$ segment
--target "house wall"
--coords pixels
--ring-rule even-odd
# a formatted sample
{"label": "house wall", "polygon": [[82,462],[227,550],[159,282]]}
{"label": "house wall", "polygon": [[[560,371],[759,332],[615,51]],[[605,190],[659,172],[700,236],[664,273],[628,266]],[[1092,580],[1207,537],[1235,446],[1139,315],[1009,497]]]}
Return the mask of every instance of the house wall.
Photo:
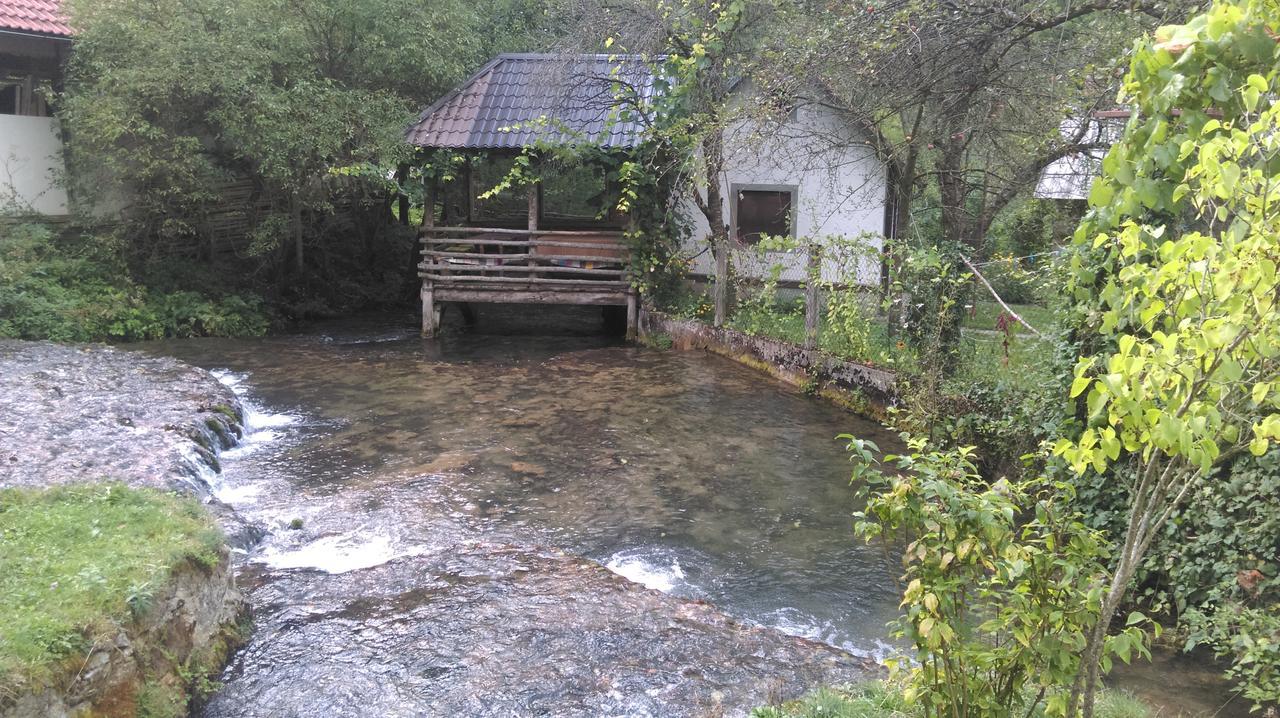
{"label": "house wall", "polygon": [[[725,222],[731,220],[731,189],[736,185],[796,186],[797,196],[793,207],[796,236],[830,246],[830,237],[859,238],[859,256],[824,260],[822,275],[826,281],[848,282],[853,276],[860,285],[878,284],[887,190],[887,170],[861,138],[833,110],[815,105],[805,105],[795,109],[784,123],[745,119],[732,124],[725,136],[726,160],[723,178]],[[741,275],[765,277],[774,265],[782,265],[782,280],[804,280],[807,252],[768,253],[762,260],[754,248],[742,247],[733,250],[734,269]],[[693,220],[693,232],[686,249],[690,255],[697,254],[692,267],[693,274],[712,275],[714,270],[711,251],[705,251],[710,230],[704,216],[690,200],[684,210]]]}
{"label": "house wall", "polygon": [[32,210],[43,214],[60,215],[67,213],[67,194],[61,183],[64,165],[57,118],[10,115],[0,114],[0,211],[7,209]]}

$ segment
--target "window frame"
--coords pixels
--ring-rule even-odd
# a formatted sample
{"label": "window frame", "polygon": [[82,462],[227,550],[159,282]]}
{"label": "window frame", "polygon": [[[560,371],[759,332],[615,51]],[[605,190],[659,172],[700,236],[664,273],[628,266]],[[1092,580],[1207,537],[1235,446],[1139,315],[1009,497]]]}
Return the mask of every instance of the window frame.
{"label": "window frame", "polygon": [[790,226],[789,236],[798,237],[798,216],[799,184],[730,183],[729,211],[730,217],[730,236],[733,241],[739,242],[738,220],[739,208],[739,194],[744,191],[751,191],[787,193],[791,194],[790,210],[788,220]]}

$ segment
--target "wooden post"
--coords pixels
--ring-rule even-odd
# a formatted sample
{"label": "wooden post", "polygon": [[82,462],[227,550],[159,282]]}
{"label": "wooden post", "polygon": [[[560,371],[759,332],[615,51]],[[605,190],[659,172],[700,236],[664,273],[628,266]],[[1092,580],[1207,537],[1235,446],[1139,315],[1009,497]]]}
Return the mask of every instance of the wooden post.
{"label": "wooden post", "polygon": [[626,301],[627,320],[626,333],[626,341],[633,341],[637,338],[638,330],[638,299],[636,290],[633,288],[627,290]]}
{"label": "wooden post", "polygon": [[729,271],[728,242],[718,242],[713,246],[714,258],[714,285],[713,289],[714,311],[713,324],[717,327],[723,326],[727,318],[729,291]]}
{"label": "wooden post", "polygon": [[[435,305],[433,284],[431,280],[424,277],[421,291],[422,313],[422,335],[425,339],[434,337],[439,328]],[[422,231],[420,235],[422,246],[427,247],[425,240],[429,237],[425,230],[431,229],[434,225],[434,212],[436,189],[434,177],[427,175],[424,179],[424,211],[421,225]],[[422,261],[428,262],[432,259],[423,257]]]}
{"label": "wooden post", "polygon": [[[435,221],[434,210],[436,202],[436,183],[433,177],[429,176],[424,178],[424,209],[421,227],[427,229],[434,227]],[[405,215],[407,218],[407,210]]]}
{"label": "wooden post", "polygon": [[425,339],[434,337],[439,328],[434,299],[434,292],[431,280],[424,279],[421,291],[422,313],[422,335]]}
{"label": "wooden post", "polygon": [[810,243],[808,249],[807,277],[805,288],[805,333],[804,348],[812,350],[817,348],[820,316],[821,300],[819,285],[821,278],[821,247],[816,243]]}
{"label": "wooden post", "polygon": [[[527,187],[527,195],[528,211],[527,222],[529,246],[528,251],[530,255],[534,254],[536,236],[534,234],[538,229],[540,209],[540,183],[534,182]],[[536,266],[536,260],[530,259],[525,262],[530,267]],[[539,275],[535,272],[529,272],[531,278]]]}

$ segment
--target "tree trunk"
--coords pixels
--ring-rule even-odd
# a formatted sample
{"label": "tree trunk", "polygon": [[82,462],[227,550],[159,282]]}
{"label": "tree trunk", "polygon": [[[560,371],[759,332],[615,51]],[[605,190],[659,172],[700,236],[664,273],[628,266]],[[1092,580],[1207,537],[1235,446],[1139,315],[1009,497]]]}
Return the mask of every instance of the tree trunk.
{"label": "tree trunk", "polygon": [[882,298],[885,307],[886,335],[891,341],[895,336],[898,324],[902,321],[905,301],[893,302],[893,288],[896,270],[894,244],[909,236],[918,150],[915,144],[910,144],[906,158],[901,164],[893,163],[889,165],[889,188],[892,210],[886,232],[883,257]]}
{"label": "tree trunk", "polygon": [[294,271],[300,276],[304,270],[304,234],[302,224],[302,214],[301,203],[296,195],[291,198],[291,228],[293,233],[294,247]]}
{"label": "tree trunk", "polygon": [[706,202],[703,210],[711,232],[713,253],[715,262],[713,324],[719,328],[726,321],[730,302],[729,255],[730,246],[727,225],[724,220],[724,197],[721,182],[723,166],[723,132],[718,128],[707,135],[702,144],[705,164]]}

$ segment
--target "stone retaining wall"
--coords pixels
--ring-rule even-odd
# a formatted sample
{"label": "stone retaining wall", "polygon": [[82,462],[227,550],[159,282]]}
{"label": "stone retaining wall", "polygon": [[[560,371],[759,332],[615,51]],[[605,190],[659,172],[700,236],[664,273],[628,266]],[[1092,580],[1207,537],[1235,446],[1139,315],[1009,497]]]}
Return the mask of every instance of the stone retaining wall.
{"label": "stone retaining wall", "polygon": [[885,370],[837,358],[823,352],[768,338],[748,335],[730,328],[716,328],[695,320],[676,319],[655,311],[642,311],[640,325],[641,337],[663,334],[670,336],[674,349],[703,349],[758,369],[794,386],[821,396],[870,418],[883,419],[887,409],[896,402],[895,374]]}

